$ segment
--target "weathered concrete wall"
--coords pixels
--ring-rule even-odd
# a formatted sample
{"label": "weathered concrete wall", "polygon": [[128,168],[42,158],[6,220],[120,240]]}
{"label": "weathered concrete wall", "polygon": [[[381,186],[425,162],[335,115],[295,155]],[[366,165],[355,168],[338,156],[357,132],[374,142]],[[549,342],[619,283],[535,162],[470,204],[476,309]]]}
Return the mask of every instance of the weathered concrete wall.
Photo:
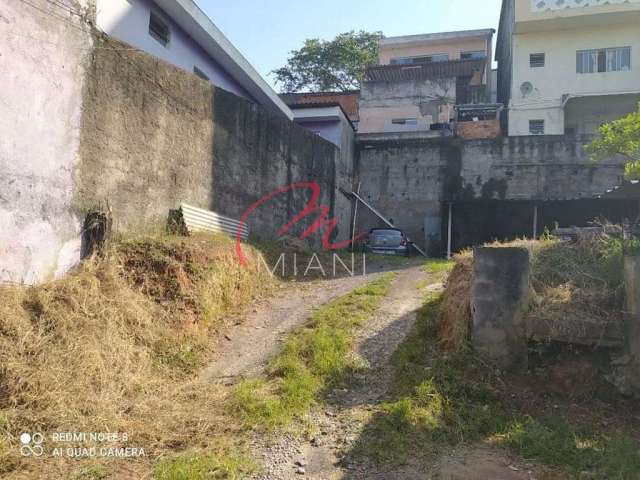
{"label": "weathered concrete wall", "polygon": [[[77,160],[80,141],[81,103],[87,52],[91,45],[91,36],[81,28],[82,24],[77,16],[66,15],[65,22],[59,19],[59,7],[43,0],[31,0],[30,4],[11,0],[0,0],[0,82],[2,89],[0,106],[0,281],[34,283],[64,271],[80,257],[79,219],[71,208],[73,189],[73,170]],[[70,1],[66,5],[81,14],[83,4]]]}
{"label": "weathered concrete wall", "polygon": [[624,355],[613,362],[613,368],[608,380],[623,394],[640,398],[640,256],[624,256],[624,275],[627,313],[626,324],[626,351]]}
{"label": "weathered concrete wall", "polygon": [[[354,184],[355,166],[355,133],[351,125],[343,125],[341,136],[341,143],[340,154],[336,170],[336,185],[339,190],[350,191],[356,188]],[[352,200],[348,198],[341,192],[337,190],[335,197],[335,217],[338,222],[336,241],[342,241],[350,237],[351,233],[352,215]]]}
{"label": "weathered concrete wall", "polygon": [[[216,89],[214,99],[213,194],[213,209],[226,215],[239,218],[247,208],[266,194],[295,182],[315,181],[319,184],[322,193],[319,203],[330,206],[332,216],[335,212],[337,166],[339,161],[339,150],[332,144],[302,127],[284,119],[274,117],[263,109],[222,90]],[[298,190],[276,196],[269,204],[257,210],[249,222],[252,231],[265,236],[275,236],[276,231],[303,209],[310,196],[309,190]],[[348,223],[338,226],[343,235],[348,235]]]}
{"label": "weathered concrete wall", "polygon": [[628,312],[627,323],[627,351],[632,356],[639,367],[638,376],[640,383],[640,257],[636,256],[625,256],[624,263],[624,272],[627,314]]}
{"label": "weathered concrete wall", "polygon": [[[61,274],[80,260],[80,228],[86,211],[107,205],[112,209],[114,230],[136,231],[165,222],[169,210],[184,202],[236,217],[264,195],[294,182],[317,182],[321,188],[319,203],[327,205],[335,215],[338,178],[349,169],[335,146],[294,123],[265,111],[262,107],[213,86],[191,74],[97,32],[87,33],[91,28],[86,22],[76,26],[52,20],[52,15],[38,16],[24,4],[1,2],[0,28],[10,25],[0,50],[9,67],[0,74],[9,93],[0,99],[7,113],[0,116],[3,133],[0,142],[0,221],[0,280],[34,283],[51,278],[55,272]],[[269,237],[305,207],[311,192],[298,191],[279,196],[255,213],[249,222],[252,232]],[[35,32],[56,42],[55,46],[14,36],[17,31]],[[343,213],[339,227],[341,238],[348,238],[349,222]],[[25,88],[33,88],[33,93],[25,95]],[[293,231],[299,232],[309,221]]]}
{"label": "weathered concrete wall", "polygon": [[474,348],[490,357],[502,368],[514,370],[527,370],[528,334],[524,313],[528,305],[529,285],[529,254],[526,248],[500,248],[484,247],[474,249],[474,278],[471,303],[472,317],[472,340]]}
{"label": "weathered concrete wall", "polygon": [[[294,182],[317,181],[322,189],[321,203],[334,207],[338,150],[335,146],[292,122],[275,116],[257,105],[211,85],[169,64],[138,51],[122,50],[126,45],[109,38],[102,41],[93,54],[89,81],[85,93],[81,152],[83,158],[76,171],[77,185],[75,200],[79,208],[87,208],[108,201],[112,208],[115,228],[121,230],[142,229],[145,223],[156,223],[165,219],[168,211],[183,201],[237,218],[252,204],[268,193]],[[249,224],[254,233],[270,236],[305,206],[309,191],[297,191],[278,196],[251,217]]]}
{"label": "weathered concrete wall", "polygon": [[168,211],[182,201],[204,208],[210,208],[212,203],[213,147],[213,89],[209,83],[140,51],[133,50],[123,42],[103,39],[98,41],[92,54],[88,80],[84,89],[81,159],[75,171],[76,183],[74,203],[78,210],[89,209],[108,201],[113,211],[114,229],[121,230],[142,229],[165,219]]}
{"label": "weathered concrete wall", "polygon": [[[435,249],[432,253],[442,253],[436,248],[439,238],[446,229],[446,211],[441,213],[448,202],[454,202],[454,223],[458,204],[483,202],[491,210],[491,202],[555,202],[591,198],[620,183],[623,175],[622,161],[618,160],[594,164],[587,157],[581,146],[588,141],[588,137],[515,137],[492,140],[464,141],[452,138],[432,139],[412,139],[391,135],[382,135],[373,140],[367,136],[358,136],[357,153],[357,177],[362,183],[362,195],[399,227],[405,229],[414,241]],[[380,225],[371,217],[364,213],[360,215],[359,228],[364,230]],[[534,223],[532,218],[524,221],[529,225],[523,233],[532,233]],[[499,218],[496,213],[491,220],[505,224],[509,223],[505,217]],[[523,207],[533,215],[533,205]],[[482,228],[481,224],[471,228]]]}
{"label": "weathered concrete wall", "polygon": [[[403,140],[396,142],[372,142],[365,145],[360,144],[357,158],[356,177],[361,183],[361,196],[397,226],[404,229],[409,238],[421,245],[432,243],[434,252],[439,254],[441,203],[443,196],[444,181],[447,176],[447,159],[453,156],[447,151],[450,147],[444,141],[416,142]],[[366,231],[371,228],[385,226],[382,222],[364,208],[359,209],[357,222],[359,231]],[[424,144],[430,147],[423,148]]]}
{"label": "weathered concrete wall", "polygon": [[460,185],[458,190],[449,192],[453,199],[471,199],[475,198],[509,200],[564,200],[584,198],[592,198],[621,183],[623,176],[622,160],[605,161],[597,164],[591,162],[582,147],[590,141],[590,137],[538,136],[536,137],[510,137],[502,140],[465,142],[460,146],[462,161],[459,177]]}

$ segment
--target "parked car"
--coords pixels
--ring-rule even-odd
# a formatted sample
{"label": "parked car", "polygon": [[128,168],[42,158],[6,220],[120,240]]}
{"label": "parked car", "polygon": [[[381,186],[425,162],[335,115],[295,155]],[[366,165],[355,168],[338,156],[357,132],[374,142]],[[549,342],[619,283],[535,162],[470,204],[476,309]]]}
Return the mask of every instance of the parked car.
{"label": "parked car", "polygon": [[389,228],[371,229],[364,244],[364,251],[370,253],[388,255],[409,255],[411,248],[411,244],[408,240],[403,231],[399,229]]}

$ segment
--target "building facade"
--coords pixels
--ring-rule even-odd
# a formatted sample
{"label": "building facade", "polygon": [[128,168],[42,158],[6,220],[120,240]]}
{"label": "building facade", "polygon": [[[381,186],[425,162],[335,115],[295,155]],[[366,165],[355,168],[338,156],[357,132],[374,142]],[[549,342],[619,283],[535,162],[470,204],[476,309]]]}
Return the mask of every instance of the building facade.
{"label": "building facade", "polygon": [[197,75],[217,86],[262,106],[277,115],[292,119],[293,114],[275,92],[207,16],[199,8],[192,0],[96,0],[96,19],[97,27],[109,35],[165,61]]}
{"label": "building facade", "polygon": [[368,69],[361,91],[359,132],[364,134],[373,133],[429,132],[436,137],[450,132],[450,126],[456,117],[455,106],[462,104],[485,104],[491,101],[491,73],[492,40],[494,29],[452,32],[384,38],[379,41],[379,65]]}
{"label": "building facade", "polygon": [[637,30],[640,19],[640,0],[599,0],[587,2],[579,0],[556,1],[546,0],[504,0],[502,11],[496,56],[499,65],[498,100],[509,107],[508,130],[510,136],[543,134],[550,135],[595,133],[601,124],[634,111],[640,99],[640,35]]}

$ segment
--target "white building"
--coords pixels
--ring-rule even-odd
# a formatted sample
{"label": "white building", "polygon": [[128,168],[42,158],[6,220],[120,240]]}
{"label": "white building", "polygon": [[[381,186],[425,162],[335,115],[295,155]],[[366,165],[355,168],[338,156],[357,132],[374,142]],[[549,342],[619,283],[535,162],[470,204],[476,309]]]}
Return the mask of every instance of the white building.
{"label": "white building", "polygon": [[502,11],[496,56],[499,64],[498,83],[498,101],[509,106],[508,131],[510,136],[542,134],[550,135],[595,133],[602,123],[625,115],[635,110],[640,98],[640,0],[503,0]]}
{"label": "white building", "polygon": [[95,0],[97,27],[109,35],[190,72],[194,73],[217,86],[261,105],[272,112],[292,120],[294,115],[275,92],[215,25],[192,0]]}

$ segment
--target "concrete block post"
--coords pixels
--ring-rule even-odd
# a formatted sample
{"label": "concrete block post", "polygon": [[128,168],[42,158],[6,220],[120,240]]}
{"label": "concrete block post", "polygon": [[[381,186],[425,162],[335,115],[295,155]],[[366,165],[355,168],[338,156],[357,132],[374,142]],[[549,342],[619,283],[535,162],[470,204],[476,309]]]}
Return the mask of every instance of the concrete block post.
{"label": "concrete block post", "polygon": [[509,370],[526,370],[527,366],[528,331],[524,317],[524,313],[528,305],[529,285],[529,251],[524,248],[502,248],[480,247],[474,249],[474,281],[472,293],[472,340],[475,349],[491,358],[502,368]]}
{"label": "concrete block post", "polygon": [[627,339],[627,351],[636,363],[640,364],[640,256],[625,256],[624,261],[624,275],[626,299],[627,319],[626,331]]}

